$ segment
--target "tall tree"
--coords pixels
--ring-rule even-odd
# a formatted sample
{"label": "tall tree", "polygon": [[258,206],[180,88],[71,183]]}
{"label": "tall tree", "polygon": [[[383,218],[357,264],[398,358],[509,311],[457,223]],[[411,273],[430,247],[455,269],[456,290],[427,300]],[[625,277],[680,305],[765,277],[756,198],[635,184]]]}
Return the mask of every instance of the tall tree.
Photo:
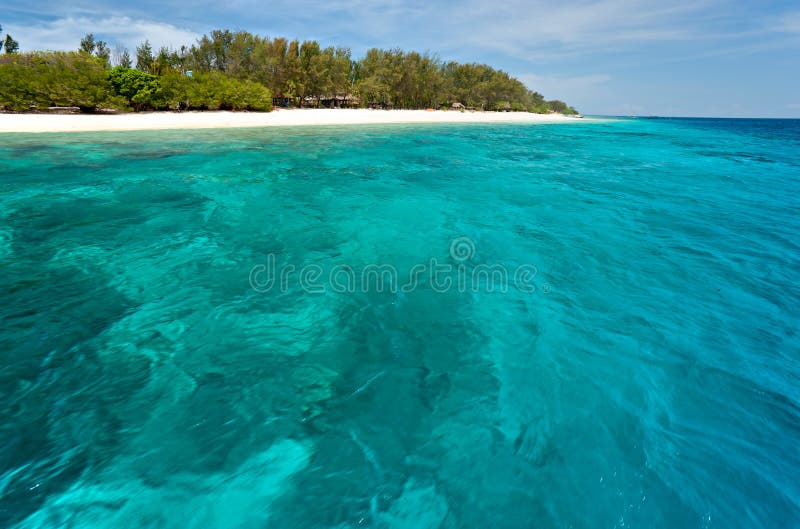
{"label": "tall tree", "polygon": [[214,61],[214,67],[221,71],[227,71],[230,59],[230,51],[234,38],[234,34],[229,30],[213,30],[211,33],[211,45]]}
{"label": "tall tree", "polygon": [[182,62],[181,58],[177,52],[171,51],[166,47],[162,46],[159,50],[152,63],[151,62],[150,73],[158,76],[162,75],[170,69],[180,69]]}
{"label": "tall tree", "polygon": [[239,79],[250,79],[255,72],[256,68],[253,59],[253,53],[260,39],[248,32],[242,31],[234,33],[228,47],[225,72]]}
{"label": "tall tree", "polygon": [[[4,47],[7,54],[12,54],[17,52],[19,48],[19,43],[8,34],[7,33],[4,39],[0,38],[0,49],[1,51]],[[0,33],[2,33],[2,27],[0,24]]]}
{"label": "tall tree", "polygon": [[93,54],[95,50],[96,45],[93,34],[90,33],[81,38],[79,50],[84,52],[88,54]]}
{"label": "tall tree", "polygon": [[6,36],[3,45],[5,49],[5,54],[11,54],[16,53],[19,49],[19,44],[10,34],[6,34]]}
{"label": "tall tree", "polygon": [[289,74],[287,61],[288,57],[288,47],[289,41],[285,38],[274,38],[271,43],[267,43],[268,48],[267,52],[271,58],[271,65],[270,69],[271,79],[271,90],[276,94],[282,93]]}
{"label": "tall tree", "polygon": [[351,50],[348,48],[340,47],[336,49],[331,66],[330,81],[331,79],[331,88],[335,96],[346,96],[350,94],[352,87],[352,67]]}
{"label": "tall tree", "polygon": [[136,68],[149,74],[155,59],[153,55],[153,51],[148,39],[136,48]]}
{"label": "tall tree", "polygon": [[315,97],[318,101],[323,87],[323,78],[324,72],[320,59],[321,51],[318,41],[305,41],[300,45],[299,58],[301,69],[301,90],[299,94],[303,100],[307,96]]}
{"label": "tall tree", "polygon": [[132,60],[130,55],[127,49],[124,49],[121,53],[119,57],[119,65],[125,68],[132,68]]}
{"label": "tall tree", "polygon": [[95,48],[95,55],[103,61],[106,65],[110,65],[110,56],[111,54],[110,49],[106,42],[101,40],[102,41],[97,41]]}
{"label": "tall tree", "polygon": [[286,76],[286,80],[282,88],[283,96],[293,99],[300,97],[299,104],[302,107],[303,102],[301,97],[304,91],[302,84],[302,69],[299,50],[300,45],[297,40],[292,40],[288,46],[285,63]]}

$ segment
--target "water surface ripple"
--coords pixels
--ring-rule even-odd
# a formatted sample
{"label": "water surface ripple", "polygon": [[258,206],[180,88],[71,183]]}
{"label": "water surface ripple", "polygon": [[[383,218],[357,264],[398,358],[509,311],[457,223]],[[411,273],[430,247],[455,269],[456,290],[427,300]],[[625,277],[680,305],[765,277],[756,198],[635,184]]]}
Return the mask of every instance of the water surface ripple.
{"label": "water surface ripple", "polygon": [[[492,528],[788,528],[800,525],[800,121],[621,120],[570,125],[452,125],[1,136],[0,151],[0,526],[20,528]],[[535,266],[534,289],[440,288],[425,280],[409,289],[376,288],[308,292],[293,275],[284,287],[251,288],[251,271],[271,258],[278,267],[392,266],[405,278],[416,263],[436,262],[472,273],[479,266]],[[451,255],[451,243],[459,237],[467,253]]]}

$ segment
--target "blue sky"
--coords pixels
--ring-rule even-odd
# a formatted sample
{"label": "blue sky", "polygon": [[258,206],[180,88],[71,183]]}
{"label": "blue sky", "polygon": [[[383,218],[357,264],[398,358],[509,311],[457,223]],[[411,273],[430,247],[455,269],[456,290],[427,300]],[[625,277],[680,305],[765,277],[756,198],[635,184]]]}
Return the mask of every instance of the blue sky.
{"label": "blue sky", "polygon": [[549,98],[562,98],[586,114],[760,117],[800,117],[800,5],[799,1],[659,0],[562,0],[558,2],[531,0],[446,0],[385,0],[381,2],[333,0],[231,0],[224,2],[204,0],[143,0],[136,2],[117,0],[36,0],[7,4],[0,13],[0,24],[21,43],[21,49],[75,49],[82,34],[90,32],[112,44],[132,48],[147,37],[155,46],[191,43],[199,35],[215,28],[243,29],[267,35],[317,39],[323,43],[350,46],[357,56],[370,47],[397,47],[434,52],[444,59],[485,62],[510,72]]}

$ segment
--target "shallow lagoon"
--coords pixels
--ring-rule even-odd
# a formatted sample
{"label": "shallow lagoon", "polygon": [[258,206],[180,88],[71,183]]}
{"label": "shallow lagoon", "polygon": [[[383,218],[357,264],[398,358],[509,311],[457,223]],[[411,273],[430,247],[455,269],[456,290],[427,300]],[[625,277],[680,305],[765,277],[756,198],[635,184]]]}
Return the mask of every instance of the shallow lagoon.
{"label": "shallow lagoon", "polygon": [[790,527],[800,523],[800,341],[796,329],[800,316],[800,121],[714,120],[622,120],[568,125],[449,125],[16,135],[0,136],[0,390],[0,524],[12,527],[405,527],[417,529],[471,527]]}

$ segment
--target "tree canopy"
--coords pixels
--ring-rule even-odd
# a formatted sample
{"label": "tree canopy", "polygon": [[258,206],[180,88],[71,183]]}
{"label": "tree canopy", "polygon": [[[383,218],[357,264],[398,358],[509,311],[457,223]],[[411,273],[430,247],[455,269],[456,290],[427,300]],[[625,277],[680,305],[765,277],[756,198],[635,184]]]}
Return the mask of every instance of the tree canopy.
{"label": "tree canopy", "polygon": [[81,38],[80,45],[79,49],[85,53],[89,54],[93,54],[95,49],[95,45],[94,34],[90,33]]}
{"label": "tree canopy", "polygon": [[[369,49],[361,59],[354,59],[348,47],[323,46],[315,40],[298,41],[280,37],[272,38],[247,32],[221,29],[202,36],[193,45],[155,50],[148,40],[138,45],[133,56],[126,50],[117,47],[113,57],[108,44],[89,33],[80,41],[77,53],[45,52],[22,54],[18,60],[0,62],[0,82],[9,85],[1,92],[0,106],[18,110],[56,104],[67,99],[47,98],[54,90],[43,85],[43,80],[27,79],[52,67],[45,77],[60,87],[69,86],[76,95],[70,105],[88,109],[90,101],[116,108],[139,110],[175,109],[180,108],[269,110],[273,100],[283,106],[354,106],[384,108],[460,108],[483,110],[575,113],[574,109],[559,100],[549,101],[506,72],[485,64],[444,61],[434,54],[396,49]],[[18,45],[7,35],[4,44],[7,53],[17,52]],[[96,83],[90,90],[81,79],[90,76]],[[93,94],[82,98],[76,96],[84,87]]]}
{"label": "tree canopy", "polygon": [[[434,55],[398,49],[369,49],[361,60],[354,60],[349,48],[322,47],[317,41],[303,41],[264,37],[244,31],[215,30],[199,39],[195,45],[162,56],[170,68],[197,72],[220,71],[236,78],[258,82],[268,87],[274,94],[297,106],[318,106],[324,101],[337,101],[349,95],[363,106],[387,108],[450,108],[455,102],[470,108],[486,110],[546,112],[555,111],[541,94],[530,90],[521,82],[507,73],[484,64],[444,62]],[[565,105],[558,112],[575,112],[572,108]]]}

